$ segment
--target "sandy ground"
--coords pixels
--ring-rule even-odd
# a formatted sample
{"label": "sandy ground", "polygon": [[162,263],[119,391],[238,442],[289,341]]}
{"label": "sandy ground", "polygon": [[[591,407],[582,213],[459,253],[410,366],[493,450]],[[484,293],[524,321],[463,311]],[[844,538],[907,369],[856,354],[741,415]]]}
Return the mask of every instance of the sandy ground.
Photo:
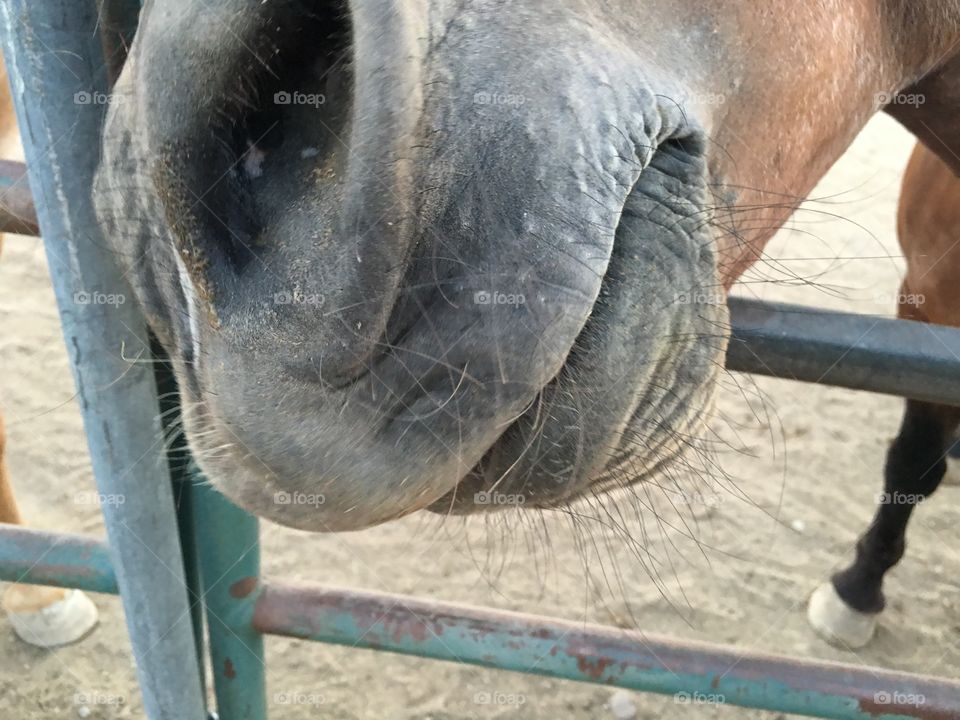
{"label": "sandy ground", "polygon": [[[726,377],[716,428],[731,446],[720,455],[728,478],[718,478],[676,516],[664,491],[643,487],[623,508],[645,507],[624,531],[611,533],[588,507],[577,524],[562,515],[496,517],[441,525],[435,518],[414,518],[363,533],[316,537],[264,523],[262,530],[266,575],[419,595],[619,625],[771,651],[950,676],[960,672],[960,552],[956,551],[960,488],[948,487],[919,510],[911,528],[908,558],[888,580],[890,606],[874,644],[857,654],[830,649],[808,629],[803,610],[807,593],[850,557],[852,545],[872,514],[885,448],[898,427],[900,400],[774,380]],[[608,688],[350,649],[269,638],[266,646],[271,718],[391,718],[449,720],[471,718],[613,718]],[[36,241],[10,238],[0,268],[0,404],[9,424],[9,465],[26,514],[37,527],[103,535],[98,508],[90,500],[92,480],[42,249]],[[902,269],[893,231],[900,174],[913,143],[890,119],[877,118],[769,249],[769,259],[746,278],[739,293],[878,314],[890,314]],[[80,645],[55,651],[34,650],[18,641],[0,617],[0,717],[12,720],[78,717],[131,718],[143,717],[119,600],[97,595],[102,625]],[[778,716],[713,703],[692,709],[671,697],[631,694],[639,718],[766,718]]]}

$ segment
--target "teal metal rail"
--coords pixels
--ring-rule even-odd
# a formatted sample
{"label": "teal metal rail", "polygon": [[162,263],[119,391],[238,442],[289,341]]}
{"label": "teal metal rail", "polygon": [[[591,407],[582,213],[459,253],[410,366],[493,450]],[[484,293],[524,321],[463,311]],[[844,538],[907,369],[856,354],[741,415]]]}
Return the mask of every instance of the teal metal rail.
{"label": "teal metal rail", "polygon": [[115,594],[119,593],[108,544],[103,541],[78,535],[48,532],[0,524],[0,580],[29,584],[73,588],[93,592]]}

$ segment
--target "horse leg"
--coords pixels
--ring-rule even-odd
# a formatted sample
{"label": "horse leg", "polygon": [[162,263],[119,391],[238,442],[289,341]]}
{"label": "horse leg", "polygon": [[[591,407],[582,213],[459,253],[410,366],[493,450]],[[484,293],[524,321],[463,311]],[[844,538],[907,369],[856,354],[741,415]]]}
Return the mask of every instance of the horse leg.
{"label": "horse leg", "polygon": [[[81,591],[14,583],[7,587],[0,603],[18,636],[27,643],[42,647],[52,647],[74,642],[85,636],[97,623],[97,611],[91,600]],[[2,417],[0,417],[0,523],[23,525],[23,519],[16,502],[5,461],[5,438]]]}
{"label": "horse leg", "polygon": [[902,559],[905,549],[905,535],[909,519],[916,505],[932,495],[946,472],[946,454],[953,441],[953,434],[960,421],[960,409],[908,401],[899,435],[889,449],[885,470],[885,489],[872,523],[857,544],[855,561],[815,592],[809,604],[808,617],[815,630],[830,643],[855,648],[864,646],[873,636],[879,616],[885,605],[882,585],[885,574]]}
{"label": "horse leg", "polygon": [[[904,555],[906,529],[914,507],[935,492],[947,472],[947,457],[955,444],[955,433],[960,421],[960,409],[908,400],[899,435],[889,449],[885,469],[885,491],[870,527],[858,542],[855,561],[812,595],[808,609],[808,620],[827,641],[850,647],[861,647],[871,639],[884,604],[882,585],[884,576]],[[943,161],[923,146],[918,144],[905,175],[899,215],[899,235],[908,266],[899,301],[898,315],[902,318],[960,327],[960,295],[955,278],[960,265],[960,180]]]}

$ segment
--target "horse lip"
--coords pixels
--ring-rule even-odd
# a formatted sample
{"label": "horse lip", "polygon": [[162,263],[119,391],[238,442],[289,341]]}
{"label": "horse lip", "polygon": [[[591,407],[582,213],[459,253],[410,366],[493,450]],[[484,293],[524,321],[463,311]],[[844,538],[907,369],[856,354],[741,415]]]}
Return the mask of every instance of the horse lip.
{"label": "horse lip", "polygon": [[[444,514],[451,514],[451,507],[443,502],[446,497],[459,495],[459,491],[472,481],[476,486],[473,495],[494,492],[503,477],[493,477],[491,467],[485,466],[482,460],[459,479],[454,487],[425,508],[433,512]],[[538,387],[538,394],[551,385],[569,364],[570,357],[579,339],[573,341],[567,351],[560,369],[555,376],[544,380]],[[613,270],[619,261],[611,247],[608,265],[603,275],[604,282]],[[570,494],[565,494],[561,497],[552,499],[551,502],[537,507],[555,507],[568,501]],[[601,305],[601,298],[599,294],[592,303],[587,323],[594,317]],[[512,418],[502,429],[504,434],[520,421],[522,414]],[[488,453],[494,450],[501,441],[503,434],[487,448],[484,459]],[[522,491],[515,494],[522,496]],[[498,509],[494,506],[489,509]]]}
{"label": "horse lip", "polygon": [[[545,396],[544,421],[519,417],[488,450],[481,462],[459,482],[455,490],[430,507],[434,512],[468,514],[479,509],[468,501],[472,494],[493,492],[521,496],[528,507],[552,508],[581,496],[586,489],[609,489],[610,457],[603,449],[613,443],[617,453],[636,445],[632,435],[626,435],[641,407],[662,407],[679,428],[697,419],[683,408],[709,405],[726,343],[713,342],[716,326],[726,324],[726,306],[698,308],[663,301],[683,288],[717,287],[717,268],[714,247],[698,223],[693,223],[699,232],[678,235],[686,242],[651,242],[669,224],[649,211],[649,204],[658,202],[640,187],[658,173],[670,173],[678,149],[671,147],[662,158],[655,158],[628,197],[599,293],[584,329],[573,345],[556,377],[540,390],[556,382],[558,397],[569,397],[571,383],[583,379],[602,399],[590,398],[586,405],[565,401],[552,405],[550,395]],[[685,382],[672,398],[659,392],[649,379],[684,365]],[[649,434],[654,460],[674,457],[668,432]],[[633,322],[623,308],[646,307],[652,311],[649,321]],[[644,336],[671,337],[679,340],[641,350]],[[683,181],[690,181],[694,198],[705,174],[692,168]],[[620,373],[617,362],[648,369]],[[644,285],[643,267],[659,277]],[[569,431],[579,421],[582,439]],[[563,405],[576,405],[573,418]],[[611,393],[632,399],[622,404]],[[695,157],[690,167],[698,166],[703,158]],[[637,362],[636,353],[650,362]],[[601,401],[607,393],[610,404]],[[579,345],[584,351],[573,355]],[[590,342],[581,341],[586,333]]]}

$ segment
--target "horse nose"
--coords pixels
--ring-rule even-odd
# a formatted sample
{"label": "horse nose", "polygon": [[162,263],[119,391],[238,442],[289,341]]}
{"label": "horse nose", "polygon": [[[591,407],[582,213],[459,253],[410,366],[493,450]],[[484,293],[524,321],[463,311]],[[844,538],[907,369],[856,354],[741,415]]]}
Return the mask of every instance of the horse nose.
{"label": "horse nose", "polygon": [[275,144],[297,141],[296,130],[284,125],[284,107],[277,107],[276,95],[292,88],[327,50],[319,46],[333,34],[329,25],[339,24],[344,40],[337,52],[347,56],[344,124],[333,132],[332,148],[340,157],[339,190],[326,199],[329,235],[337,242],[337,276],[328,288],[330,305],[337,310],[326,320],[338,330],[325,333],[324,376],[334,384],[359,373],[383,337],[410,255],[416,184],[414,169],[414,134],[423,112],[422,65],[426,32],[421,3],[392,0],[357,0],[344,10],[329,1],[265,3],[260,0],[224,0],[199,14],[176,11],[188,0],[173,0],[170,10],[151,14],[139,42],[137,101],[149,133],[148,151],[150,173],[174,241],[200,296],[214,305],[230,302],[230,295],[244,292],[243,273],[273,239],[258,214],[249,171],[261,171],[248,155],[260,150],[253,135],[270,136]]}
{"label": "horse nose", "polygon": [[332,373],[349,376],[357,372],[385,331],[413,245],[416,187],[415,162],[416,130],[423,114],[423,41],[428,35],[419,3],[388,0],[350,2],[353,87],[343,200],[339,215],[339,237],[353,244],[352,271],[342,293],[343,320],[353,335],[346,354],[339,356],[341,367],[330,368]]}

